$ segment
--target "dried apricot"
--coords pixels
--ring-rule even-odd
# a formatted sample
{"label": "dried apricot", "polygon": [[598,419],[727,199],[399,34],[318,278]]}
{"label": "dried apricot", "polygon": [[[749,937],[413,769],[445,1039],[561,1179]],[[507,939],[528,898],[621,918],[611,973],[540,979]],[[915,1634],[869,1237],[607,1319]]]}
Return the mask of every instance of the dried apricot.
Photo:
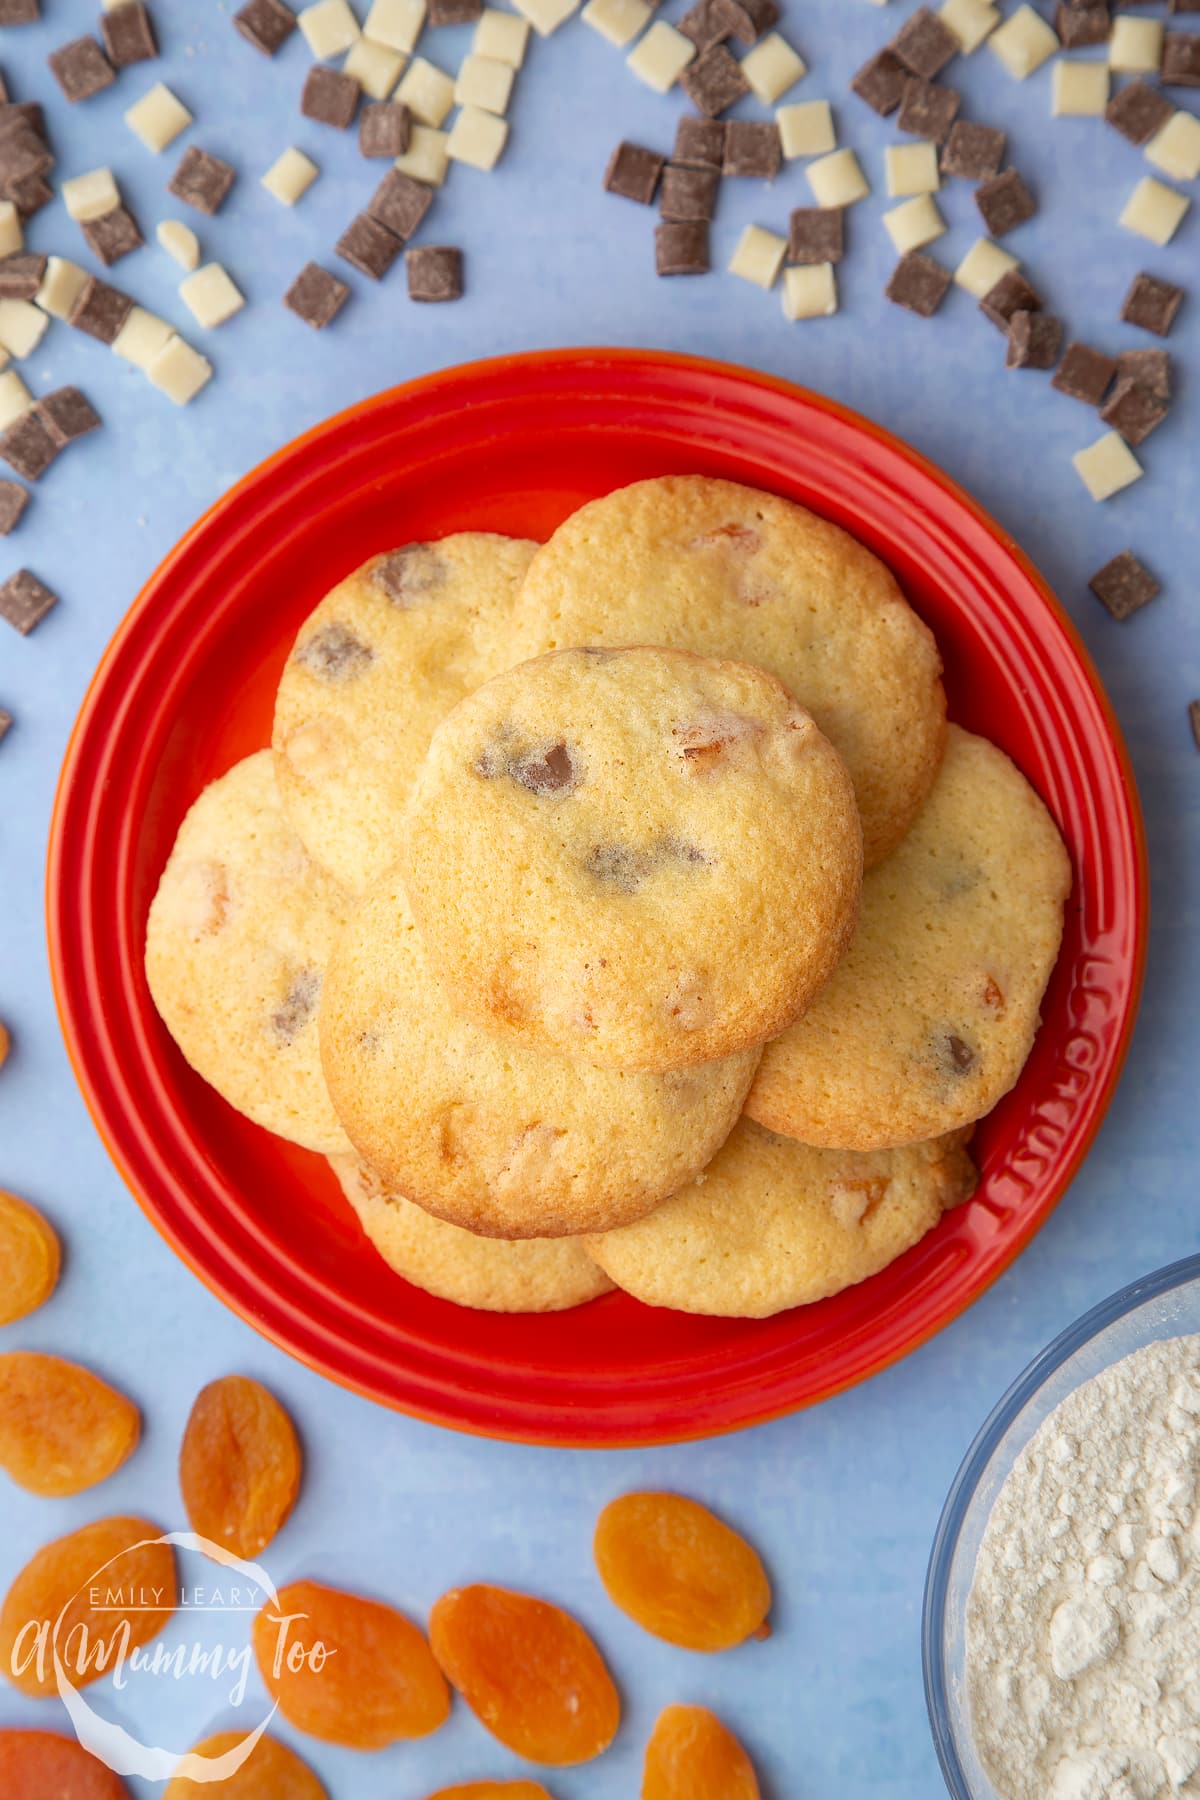
{"label": "dried apricot", "polygon": [[606,1505],[598,1521],[593,1549],[601,1579],[613,1603],[650,1633],[678,1647],[712,1653],[731,1648],[751,1637],[770,1635],[765,1621],[771,1605],[771,1588],[760,1558],[748,1542],[703,1506],[676,1494],[647,1492],[627,1495]]}
{"label": "dried apricot", "polygon": [[[215,1780],[207,1775],[201,1782],[177,1774],[168,1785],[161,1800],[201,1800],[209,1795],[215,1800],[327,1800],[326,1791],[317,1777],[292,1750],[274,1738],[264,1735],[234,1774]],[[213,1735],[194,1746],[190,1754],[214,1761],[234,1750],[245,1741],[246,1733],[237,1731],[228,1731]]]}
{"label": "dried apricot", "polygon": [[61,1263],[61,1250],[57,1236],[47,1220],[29,1204],[6,1192],[0,1191],[0,1326],[12,1323],[27,1316],[47,1301],[57,1284]]}
{"label": "dried apricot", "polygon": [[312,1582],[300,1581],[289,1585],[256,1616],[253,1629],[254,1650],[264,1682],[284,1717],[301,1731],[322,1740],[361,1750],[382,1749],[399,1740],[423,1737],[438,1729],[449,1715],[450,1699],[446,1682],[420,1629],[392,1607]]}
{"label": "dried apricot", "polygon": [[760,1790],[750,1758],[736,1738],[711,1711],[701,1707],[673,1705],[661,1712],[647,1747],[640,1800],[760,1800]]}
{"label": "dried apricot", "polygon": [[437,1602],[431,1614],[430,1636],[434,1654],[449,1680],[488,1729],[508,1748],[536,1763],[564,1767],[593,1759],[610,1745],[620,1721],[620,1699],[601,1654],[583,1627],[566,1612],[540,1599],[492,1586],[480,1584],[450,1591]]}
{"label": "dried apricot", "polygon": [[84,1368],[54,1356],[30,1352],[0,1353],[0,1467],[19,1485],[43,1498],[74,1495],[108,1478],[129,1458],[140,1439],[140,1414],[131,1401]]}
{"label": "dried apricot", "polygon": [[109,1673],[124,1652],[147,1644],[163,1629],[175,1608],[175,1565],[172,1547],[162,1542],[159,1527],[133,1516],[99,1520],[41,1548],[17,1576],[0,1608],[0,1672],[24,1694],[45,1697],[57,1694],[53,1651],[57,1650],[64,1677],[74,1687],[83,1687]]}
{"label": "dried apricot", "polygon": [[302,1467],[301,1451],[293,1423],[279,1402],[259,1382],[234,1374],[209,1383],[197,1397],[185,1430],[180,1459],[180,1483],[185,1507],[194,1532],[244,1559],[255,1559],[270,1544],[292,1511],[299,1489]]}
{"label": "dried apricot", "polygon": [[505,1782],[487,1781],[467,1783],[440,1790],[436,1794],[429,1796],[429,1800],[552,1800],[547,1791],[540,1783],[521,1780]]}
{"label": "dried apricot", "polygon": [[128,1789],[118,1777],[74,1740],[44,1731],[0,1729],[0,1792],[6,1800],[129,1800]]}

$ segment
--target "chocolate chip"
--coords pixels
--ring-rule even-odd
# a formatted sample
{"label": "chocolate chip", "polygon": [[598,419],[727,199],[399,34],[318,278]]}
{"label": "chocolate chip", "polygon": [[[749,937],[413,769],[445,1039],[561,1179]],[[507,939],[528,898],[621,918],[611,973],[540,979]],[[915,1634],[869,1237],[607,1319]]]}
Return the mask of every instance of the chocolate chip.
{"label": "chocolate chip", "polygon": [[151,18],[142,0],[123,0],[120,5],[101,14],[100,26],[106,52],[111,63],[118,69],[156,58],[158,50]]}
{"label": "chocolate chip", "polygon": [[1056,390],[1089,406],[1100,406],[1117,372],[1116,360],[1081,342],[1071,342],[1068,346],[1051,384]]}
{"label": "chocolate chip", "polygon": [[0,260],[0,298],[10,298],[32,300],[39,291],[46,270],[47,256],[29,253],[16,253]]}
{"label": "chocolate chip", "polygon": [[323,329],[332,321],[350,294],[349,286],[315,262],[308,262],[284,295],[284,305],[306,323],[315,329]]}
{"label": "chocolate chip", "polygon": [[356,679],[374,662],[374,651],[348,627],[338,621],[322,628],[298,647],[294,656],[295,661],[323,680],[339,683]]}
{"label": "chocolate chip", "polygon": [[1164,39],[1164,46],[1160,77],[1166,86],[1200,87],[1200,33],[1167,33]]}
{"label": "chocolate chip", "polygon": [[790,213],[787,261],[794,266],[841,262],[844,254],[844,228],[845,208],[800,207]]}
{"label": "chocolate chip", "polygon": [[1126,549],[1114,557],[1093,575],[1087,585],[1116,620],[1123,621],[1149,602],[1161,591],[1159,583],[1131,551]]}
{"label": "chocolate chip", "polygon": [[939,17],[923,5],[910,18],[892,40],[888,47],[894,56],[912,73],[930,82],[960,51],[959,41]]}
{"label": "chocolate chip", "polygon": [[77,386],[64,386],[44,396],[37,402],[35,410],[57,447],[61,448],[101,426],[100,417],[87,398]]}
{"label": "chocolate chip", "polygon": [[413,604],[418,598],[444,586],[449,574],[449,567],[444,557],[427,543],[413,543],[379,558],[371,568],[370,579],[395,604],[407,607]]}
{"label": "chocolate chip", "polygon": [[721,170],[723,166],[726,136],[726,128],[724,122],[684,116],[678,122],[671,161],[675,165]]}
{"label": "chocolate chip", "polygon": [[1200,698],[1189,702],[1188,708],[1189,720],[1197,749],[1200,750]]}
{"label": "chocolate chip", "polygon": [[308,1023],[318,1005],[322,983],[320,974],[311,970],[301,970],[293,980],[282,1006],[272,1013],[270,1022],[273,1033],[285,1043],[291,1044]]}
{"label": "chocolate chip", "polygon": [[1181,287],[1143,271],[1136,275],[1122,305],[1120,315],[1122,320],[1164,337],[1169,334],[1184,298],[1184,291]]}
{"label": "chocolate chip", "polygon": [[1016,169],[1010,169],[978,186],[975,193],[976,204],[990,235],[995,239],[1002,236],[1033,217],[1037,210],[1036,203],[1025,182]]}
{"label": "chocolate chip", "polygon": [[1117,379],[1130,378],[1149,391],[1164,399],[1170,399],[1171,386],[1169,353],[1161,348],[1120,352],[1117,359]]}
{"label": "chocolate chip", "polygon": [[234,26],[244,38],[264,55],[274,56],[296,27],[296,15],[280,0],[248,0],[233,17]]}
{"label": "chocolate chip", "polygon": [[897,125],[902,131],[940,144],[945,140],[953,124],[961,102],[961,97],[956,90],[912,76],[905,79]]}
{"label": "chocolate chip", "polygon": [[393,102],[372,102],[365,106],[360,116],[359,129],[359,151],[365,158],[394,158],[404,154],[408,147],[411,130],[411,114],[405,105]]}
{"label": "chocolate chip", "polygon": [[1133,144],[1140,147],[1146,144],[1172,114],[1175,109],[1160,89],[1139,78],[1121,89],[1111,98],[1105,110],[1105,119]]}
{"label": "chocolate chip", "polygon": [[697,275],[706,273],[710,267],[708,226],[701,222],[666,222],[656,228],[655,237],[656,273],[661,277]]}
{"label": "chocolate chip", "polygon": [[336,254],[372,279],[378,281],[385,275],[401,252],[401,240],[368,213],[360,213],[345,230],[335,246]]}
{"label": "chocolate chip", "polygon": [[748,94],[751,90],[738,62],[722,44],[716,44],[701,55],[680,75],[680,84],[699,112],[709,119],[714,119]]}
{"label": "chocolate chip", "polygon": [[1141,444],[1165,418],[1169,410],[1169,402],[1127,377],[1118,380],[1109,399],[1101,409],[1100,416],[1102,421],[1118,431],[1128,444],[1135,447]]}
{"label": "chocolate chip", "polygon": [[346,130],[353,121],[362,90],[353,77],[325,65],[315,64],[306,77],[301,94],[300,111],[306,118],[336,129]]}
{"label": "chocolate chip", "polygon": [[478,22],[483,10],[482,0],[429,0],[427,22],[430,27]]}
{"label": "chocolate chip", "polygon": [[852,90],[881,116],[888,116],[898,108],[902,99],[907,73],[903,65],[890,51],[885,49],[872,58],[857,71],[850,84]]}
{"label": "chocolate chip", "polygon": [[235,181],[235,171],[229,164],[194,146],[186,151],[168,186],[171,193],[205,215],[212,216],[219,210]]}
{"label": "chocolate chip", "polygon": [[1050,314],[1038,311],[1016,311],[1009,321],[1006,366],[1012,368],[1052,369],[1057,361],[1061,349],[1063,330],[1062,321]]}
{"label": "chocolate chip", "polygon": [[136,220],[124,205],[119,205],[101,217],[81,222],[81,229],[89,246],[98,259],[106,266],[111,266],[123,257],[144,244],[144,239]]}
{"label": "chocolate chip", "polygon": [[885,289],[885,297],[921,317],[930,317],[940,305],[952,282],[952,274],[934,259],[919,252],[911,252],[903,257],[897,265]]}
{"label": "chocolate chip", "polygon": [[774,123],[743,120],[732,120],[727,122],[723,173],[727,176],[772,180],[778,175],[782,162],[782,144],[778,126]]}
{"label": "chocolate chip", "polygon": [[28,570],[20,568],[0,586],[0,617],[23,635],[28,635],[57,603],[58,597]]}
{"label": "chocolate chip", "polygon": [[710,221],[714,215],[720,176],[718,171],[668,165],[663,175],[659,195],[660,210],[663,219],[675,221]]}
{"label": "chocolate chip", "polygon": [[650,862],[646,855],[630,846],[616,843],[598,845],[593,848],[584,862],[585,871],[603,886],[625,894],[633,894],[650,871]]}
{"label": "chocolate chip", "polygon": [[36,22],[40,16],[40,8],[37,0],[0,0],[0,27]]}
{"label": "chocolate chip", "polygon": [[15,529],[27,506],[30,498],[28,491],[18,483],[0,479],[0,536],[8,536]]}
{"label": "chocolate chip", "polygon": [[964,1074],[972,1068],[976,1060],[976,1052],[963,1038],[954,1033],[948,1033],[945,1040],[946,1050],[953,1069],[960,1074]]}
{"label": "chocolate chip", "polygon": [[380,182],[366,208],[367,213],[402,242],[406,242],[415,232],[425,217],[432,203],[433,193],[428,187],[393,169]]}
{"label": "chocolate chip", "polygon": [[618,144],[610,158],[605,172],[603,184],[606,191],[636,202],[648,205],[652,203],[666,159],[658,153],[632,142],[625,140]]}
{"label": "chocolate chip", "polygon": [[12,423],[0,436],[0,456],[17,474],[30,481],[37,481],[55,459],[60,447],[34,408]]}
{"label": "chocolate chip", "polygon": [[1107,44],[1111,29],[1111,18],[1107,4],[1101,3],[1082,5],[1060,3],[1057,10],[1055,27],[1064,49],[1072,49]]}
{"label": "chocolate chip", "polygon": [[463,271],[463,254],[460,248],[444,245],[425,245],[406,251],[406,269],[409,299],[424,303],[441,303],[459,300],[464,292]]}
{"label": "chocolate chip", "polygon": [[512,779],[531,793],[540,797],[570,794],[579,784],[580,777],[572,756],[566,744],[560,741],[544,752],[531,752],[513,762],[509,770]]}
{"label": "chocolate chip", "polygon": [[133,308],[134,303],[131,298],[96,278],[89,278],[79,295],[69,315],[68,323],[104,344],[111,345],[115,340]]}
{"label": "chocolate chip", "polygon": [[1006,134],[1003,130],[967,121],[957,121],[952,126],[941,154],[940,167],[943,174],[961,176],[976,181],[987,180],[999,173],[1006,145]]}
{"label": "chocolate chip", "polygon": [[979,303],[979,308],[990,321],[1007,334],[1012,317],[1019,311],[1039,312],[1042,308],[1040,296],[1017,269],[1007,271]]}
{"label": "chocolate chip", "polygon": [[50,68],[68,101],[74,103],[88,99],[111,85],[116,79],[115,71],[100,46],[93,38],[84,36],[70,42],[54,52],[47,59]]}

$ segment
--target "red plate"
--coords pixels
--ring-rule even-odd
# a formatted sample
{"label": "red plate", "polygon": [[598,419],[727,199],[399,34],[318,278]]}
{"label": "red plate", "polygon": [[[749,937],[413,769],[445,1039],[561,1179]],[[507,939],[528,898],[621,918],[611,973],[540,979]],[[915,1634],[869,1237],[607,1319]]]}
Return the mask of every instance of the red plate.
{"label": "red plate", "polygon": [[[220,1297],[276,1343],[334,1379],[394,1407],[479,1434],[566,1445],[626,1445],[698,1437],[768,1419],[857,1382],[915,1347],[964,1308],[1015,1258],[1062,1194],[1095,1134],[1123,1061],[1141,988],[1148,884],[1138,800],[1117,727],[1081,643],[1045,585],[1011,540],[945,476],[878,428],[819,397],[733,367],[657,353],[577,350],[508,358],[445,372],[377,397],[310,432],[244,479],[191,530],[138,597],[98,669],[67,752],[52,827],[48,875],[49,952],[65,1037],[85,1098],[121,1174],[169,1243]],[[327,589],[367,556],[408,540],[477,528],[543,538],[580,503],[625,482],[666,472],[708,472],[777,490],[847,527],[887,560],[942,644],[952,716],[1001,743],[1051,806],[1073,855],[1078,881],[1038,1043],[1018,1087],[980,1129],[981,1194],[881,1276],[832,1300],[758,1323],[693,1319],[612,1296],[567,1315],[515,1319],[462,1310],[408,1287],[375,1257],[322,1162],[240,1119],[183,1064],[152,1009],[141,966],[146,910],[182,815],[204,784],[269,739],[274,686],[297,627]]]}

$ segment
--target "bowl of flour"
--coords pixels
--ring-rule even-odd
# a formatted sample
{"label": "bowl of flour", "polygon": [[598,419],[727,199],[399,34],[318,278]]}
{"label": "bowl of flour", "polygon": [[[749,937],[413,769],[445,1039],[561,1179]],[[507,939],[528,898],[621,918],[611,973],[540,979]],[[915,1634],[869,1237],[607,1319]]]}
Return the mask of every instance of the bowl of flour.
{"label": "bowl of flour", "polygon": [[926,1693],[939,1761],[954,1800],[1170,1800],[1179,1794],[1200,1796],[1200,1256],[1144,1277],[1080,1319],[1034,1361],[993,1412],[967,1455],[947,1501],[935,1540],[925,1594],[924,1653]]}

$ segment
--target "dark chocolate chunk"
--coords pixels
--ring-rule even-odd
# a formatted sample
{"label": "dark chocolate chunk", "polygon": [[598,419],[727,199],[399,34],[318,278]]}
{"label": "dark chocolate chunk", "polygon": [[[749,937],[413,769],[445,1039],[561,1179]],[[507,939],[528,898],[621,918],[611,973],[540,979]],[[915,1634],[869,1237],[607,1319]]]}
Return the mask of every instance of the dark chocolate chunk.
{"label": "dark chocolate chunk", "polygon": [[779,129],[775,123],[743,120],[732,120],[727,122],[723,172],[726,176],[755,178],[771,180],[778,174],[782,163],[782,147]]}
{"label": "dark chocolate chunk", "polygon": [[976,1063],[976,1052],[962,1037],[955,1033],[948,1033],[945,1039],[945,1049],[951,1066],[956,1073],[965,1075]]}
{"label": "dark chocolate chunk", "polygon": [[530,752],[510,763],[508,772],[513,780],[536,796],[561,796],[571,793],[579,784],[580,776],[573,758],[565,742],[559,742],[543,752]]}
{"label": "dark chocolate chunk", "polygon": [[1197,749],[1200,750],[1200,698],[1189,702],[1188,708],[1189,720]]}
{"label": "dark chocolate chunk", "polygon": [[483,11],[482,0],[429,0],[427,23],[433,27],[477,22]]}
{"label": "dark chocolate chunk", "polygon": [[1165,35],[1160,77],[1166,86],[1200,87],[1200,33],[1182,33],[1172,32]]}
{"label": "dark chocolate chunk", "polygon": [[0,106],[10,104],[10,96],[5,78],[2,71],[0,71]]}
{"label": "dark chocolate chunk", "polygon": [[274,56],[296,27],[296,14],[281,0],[248,0],[233,17],[234,26],[244,38],[264,55]]}
{"label": "dark chocolate chunk", "polygon": [[1136,275],[1122,305],[1120,316],[1122,320],[1164,337],[1169,333],[1184,299],[1184,289],[1143,271]]}
{"label": "dark chocolate chunk", "polygon": [[1003,160],[1006,144],[1006,133],[1000,129],[960,120],[953,124],[942,150],[940,166],[942,174],[959,176],[976,181],[989,180],[998,174]]}
{"label": "dark chocolate chunk", "polygon": [[6,183],[5,197],[13,201],[23,221],[27,220],[53,200],[54,192],[42,175],[33,175],[19,182]]}
{"label": "dark chocolate chunk", "polygon": [[234,183],[235,171],[229,164],[197,147],[192,147],[186,151],[168,186],[171,193],[205,215],[212,216],[219,210]]}
{"label": "dark chocolate chunk", "polygon": [[2,741],[12,727],[14,723],[13,715],[4,708],[0,708],[0,741]]}
{"label": "dark chocolate chunk", "polygon": [[56,458],[60,447],[37,412],[35,407],[13,422],[0,436],[0,457],[19,475],[26,480],[37,481]]}
{"label": "dark chocolate chunk", "polygon": [[118,335],[134,305],[131,298],[98,279],[90,277],[73,306],[68,321],[71,325],[105,344],[111,345]]}
{"label": "dark chocolate chunk", "polygon": [[680,76],[680,84],[699,112],[709,119],[714,119],[748,94],[751,90],[738,62],[723,45],[718,44],[700,55]]}
{"label": "dark chocolate chunk", "polygon": [[39,290],[45,273],[47,259],[45,255],[23,252],[0,259],[0,298],[33,299]]}
{"label": "dark chocolate chunk", "polygon": [[151,18],[142,0],[122,0],[122,4],[101,14],[100,26],[106,52],[112,65],[118,69],[157,57],[158,51]]}
{"label": "dark chocolate chunk", "polygon": [[439,303],[459,300],[464,292],[462,250],[456,247],[443,245],[426,245],[406,251],[406,268],[409,299],[420,302]]}
{"label": "dark chocolate chunk", "polygon": [[781,7],[773,0],[741,0],[739,10],[745,13],[751,24],[751,28],[755,34],[753,39],[745,36],[736,27],[734,34],[742,41],[748,43],[756,40],[778,24],[782,16]]}
{"label": "dark chocolate chunk", "polygon": [[394,102],[372,102],[364,107],[359,120],[359,151],[365,158],[393,158],[404,154],[408,147],[411,129],[411,115],[406,105]]}
{"label": "dark chocolate chunk", "polygon": [[652,204],[666,159],[656,152],[627,140],[619,143],[611,155],[605,172],[603,185],[607,191],[642,204]]}
{"label": "dark chocolate chunk", "polygon": [[298,647],[293,660],[323,680],[338,683],[354,680],[374,662],[374,650],[347,626],[336,621],[321,628]]}
{"label": "dark chocolate chunk", "polygon": [[407,609],[413,606],[421,596],[425,596],[443,587],[449,576],[449,567],[444,557],[430,545],[418,542],[405,546],[382,557],[373,565],[370,578],[373,584],[381,589],[392,603]]}
{"label": "dark chocolate chunk", "polygon": [[710,221],[714,215],[720,176],[716,170],[668,166],[663,174],[659,196],[660,212],[664,219],[674,221]]}
{"label": "dark chocolate chunk", "polygon": [[6,480],[0,480],[0,536],[8,536],[15,528],[27,507],[30,496],[27,490],[18,483]]}
{"label": "dark chocolate chunk", "polygon": [[1200,0],[1168,0],[1168,10],[1170,14],[1200,12]]}
{"label": "dark chocolate chunk", "polygon": [[315,121],[337,129],[347,129],[353,121],[362,89],[353,77],[325,65],[315,64],[309,71],[302,90],[300,108],[303,115]]}
{"label": "dark chocolate chunk", "polygon": [[1000,237],[1033,217],[1037,210],[1036,203],[1025,182],[1016,169],[1010,169],[983,183],[976,189],[975,200],[990,235],[994,238]]}
{"label": "dark chocolate chunk", "polygon": [[989,320],[1007,335],[1010,322],[1017,311],[1039,312],[1041,308],[1040,296],[1018,270],[1010,269],[1000,278],[979,303],[979,308]]}
{"label": "dark chocolate chunk", "polygon": [[1161,591],[1160,584],[1131,551],[1126,549],[1114,557],[1090,578],[1088,585],[1115,620],[1124,620],[1149,602]]}
{"label": "dark chocolate chunk", "polygon": [[1132,379],[1145,389],[1163,399],[1170,399],[1171,389],[1170,356],[1164,349],[1145,349],[1120,352],[1117,359],[1117,380]]}
{"label": "dark chocolate chunk", "polygon": [[919,252],[913,252],[904,256],[897,265],[885,289],[886,298],[921,317],[930,317],[940,305],[952,282],[952,274],[934,259]]}
{"label": "dark chocolate chunk", "polygon": [[366,208],[367,213],[403,243],[413,235],[424,219],[432,203],[434,193],[427,187],[393,168],[380,182]]}
{"label": "dark chocolate chunk", "polygon": [[350,287],[315,262],[309,262],[296,278],[284,296],[284,305],[306,323],[315,329],[322,329],[330,323],[350,295]]}
{"label": "dark chocolate chunk", "polygon": [[124,256],[143,245],[144,239],[137,222],[125,206],[119,205],[97,219],[82,221],[80,227],[91,250],[106,266],[111,266]]}
{"label": "dark chocolate chunk", "polygon": [[19,569],[0,586],[0,617],[23,635],[28,635],[42,620],[57,602],[59,598],[27,569]]}
{"label": "dark chocolate chunk", "polygon": [[623,893],[632,894],[651,871],[652,859],[645,853],[621,842],[595,845],[584,861],[584,870],[604,887]]}
{"label": "dark chocolate chunk", "polygon": [[913,74],[930,81],[960,52],[959,41],[941,19],[926,6],[921,6],[910,18],[892,40],[888,47],[896,58]]}
{"label": "dark chocolate chunk", "polygon": [[321,975],[316,971],[303,969],[294,977],[282,1006],[271,1014],[271,1026],[276,1036],[285,1043],[291,1044],[313,1016],[319,1001],[322,983]]}
{"label": "dark chocolate chunk", "polygon": [[11,125],[5,127],[0,138],[0,176],[6,189],[31,177],[45,174],[53,165],[55,160],[43,136],[24,120],[14,119]]}
{"label": "dark chocolate chunk", "polygon": [[1059,3],[1055,24],[1057,33],[1064,48],[1073,49],[1107,44],[1111,29],[1111,19],[1108,5],[1104,3],[1081,5]]}
{"label": "dark chocolate chunk", "polygon": [[402,246],[401,240],[368,213],[361,213],[355,217],[339,239],[335,247],[336,254],[366,275],[378,281],[385,275],[401,252]]}
{"label": "dark chocolate chunk", "polygon": [[1051,384],[1055,389],[1089,406],[1100,406],[1117,372],[1117,360],[1081,342],[1075,341],[1068,345]]}
{"label": "dark chocolate chunk", "polygon": [[696,0],[696,4],[692,5],[677,22],[677,29],[694,43],[701,56],[708,50],[726,41],[734,33],[729,15],[732,8],[723,0]]}
{"label": "dark chocolate chunk", "polygon": [[800,207],[790,213],[787,261],[794,265],[809,265],[840,262],[844,254],[844,208]]}
{"label": "dark chocolate chunk", "polygon": [[1139,78],[1118,91],[1109,101],[1104,115],[1108,123],[1113,126],[1134,145],[1141,147],[1158,131],[1175,109],[1160,89]]}
{"label": "dark chocolate chunk", "polygon": [[1118,431],[1133,448],[1140,445],[1156,428],[1168,414],[1170,401],[1144,388],[1130,377],[1117,380],[1110,397],[1101,409],[1100,416],[1102,421]]}
{"label": "dark chocolate chunk", "polygon": [[81,390],[74,386],[64,386],[42,397],[36,404],[35,410],[56,446],[60,449],[101,426],[100,417]]}
{"label": "dark chocolate chunk", "polygon": [[84,36],[70,42],[48,56],[48,64],[67,100],[73,103],[89,99],[115,82],[115,71],[98,43],[92,38]]}
{"label": "dark chocolate chunk", "polygon": [[0,105],[0,140],[6,140],[13,134],[24,129],[31,130],[48,147],[49,142],[42,105],[36,102],[15,102],[7,101]]}
{"label": "dark chocolate chunk", "polygon": [[683,116],[678,122],[671,162],[676,165],[721,170],[723,166],[726,136],[726,128],[723,122],[687,116]]}
{"label": "dark chocolate chunk", "polygon": [[939,143],[944,142],[953,124],[962,99],[956,90],[915,77],[905,79],[897,125],[904,132]]}
{"label": "dark chocolate chunk", "polygon": [[0,0],[0,27],[35,22],[40,18],[40,8],[38,0]]}
{"label": "dark chocolate chunk", "polygon": [[655,238],[656,272],[662,277],[706,274],[710,267],[708,226],[701,222],[666,222],[656,227]]}
{"label": "dark chocolate chunk", "polygon": [[1006,366],[1010,368],[1029,368],[1047,371],[1055,366],[1061,349],[1063,334],[1063,323],[1055,316],[1044,312],[1022,310],[1014,313],[1009,321]]}
{"label": "dark chocolate chunk", "polygon": [[898,108],[902,100],[905,82],[908,77],[905,67],[889,50],[885,49],[872,58],[856,72],[850,84],[852,90],[881,116],[888,116]]}

